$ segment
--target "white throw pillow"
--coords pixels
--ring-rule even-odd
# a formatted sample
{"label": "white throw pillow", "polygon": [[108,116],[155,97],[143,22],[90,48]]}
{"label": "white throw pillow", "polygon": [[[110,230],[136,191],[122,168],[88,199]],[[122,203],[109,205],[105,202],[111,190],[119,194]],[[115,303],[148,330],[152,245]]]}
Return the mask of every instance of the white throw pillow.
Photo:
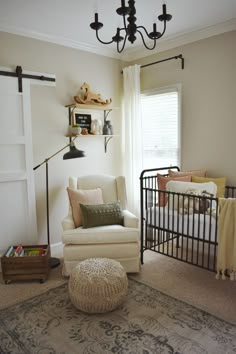
{"label": "white throw pillow", "polygon": [[[211,194],[215,197],[217,192],[217,185],[213,182],[199,183],[191,182],[173,181],[169,181],[166,186],[166,190],[171,192],[180,193],[186,193],[188,189],[195,190],[201,192],[205,191]],[[173,208],[173,201],[174,203],[174,209],[178,209],[178,199],[179,201],[179,205],[180,205],[182,201],[182,197],[180,195],[179,199],[177,194],[173,199],[173,195],[169,195],[168,202],[169,208]]]}

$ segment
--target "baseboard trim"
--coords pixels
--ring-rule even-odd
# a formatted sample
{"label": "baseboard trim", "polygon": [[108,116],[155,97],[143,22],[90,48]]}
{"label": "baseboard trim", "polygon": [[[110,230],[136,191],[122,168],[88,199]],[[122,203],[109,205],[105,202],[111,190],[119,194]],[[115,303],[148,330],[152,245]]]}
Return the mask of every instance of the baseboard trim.
{"label": "baseboard trim", "polygon": [[51,244],[50,246],[51,250],[51,256],[56,257],[57,257],[61,258],[63,254],[63,246],[62,242],[58,242],[60,243]]}

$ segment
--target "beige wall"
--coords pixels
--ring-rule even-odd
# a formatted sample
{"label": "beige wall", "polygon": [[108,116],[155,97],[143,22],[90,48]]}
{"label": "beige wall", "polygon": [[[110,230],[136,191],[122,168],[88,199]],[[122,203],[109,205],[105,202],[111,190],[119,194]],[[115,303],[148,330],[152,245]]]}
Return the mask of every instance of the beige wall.
{"label": "beige wall", "polygon": [[[101,93],[103,99],[112,97],[114,106],[120,107],[120,98],[121,82],[120,65],[118,60],[112,59],[57,45],[5,33],[0,33],[1,50],[0,55],[0,66],[14,68],[20,64],[24,70],[56,74],[56,87],[32,86],[32,128],[34,164],[39,164],[69,142],[65,136],[68,124],[68,112],[64,105],[72,102],[73,95],[77,94],[84,81],[89,83],[93,91]],[[84,175],[94,173],[120,174],[120,137],[113,138],[108,144],[108,152],[104,154],[104,138],[90,138],[77,139],[77,147],[86,152],[86,158],[64,161],[62,158],[64,151],[49,161],[50,212],[51,243],[61,242],[61,220],[67,214],[68,206],[66,191],[68,176],[73,175]],[[35,173],[39,243],[46,242],[45,177],[45,166],[41,166]],[[115,133],[119,134],[121,121],[120,117],[121,111],[111,112],[110,117],[115,129]]]}
{"label": "beige wall", "polygon": [[[143,64],[180,54],[185,57],[185,69],[181,70],[180,61],[171,61],[141,69],[141,80],[142,90],[146,90],[166,86],[175,83],[182,83],[182,165],[183,169],[196,168],[207,168],[208,175],[217,176],[227,175],[229,183],[236,183],[236,165],[234,156],[236,152],[236,141],[235,137],[236,127],[236,32],[230,32],[190,44],[136,61]],[[0,54],[0,66],[15,68],[19,64],[26,70],[52,73],[56,75],[57,83],[55,88],[36,86],[32,87],[33,152],[35,165],[39,163],[66,144],[68,140],[65,136],[68,123],[67,109],[63,106],[71,101],[71,97],[78,92],[79,88],[84,81],[88,82],[93,90],[101,93],[104,98],[112,97],[114,106],[120,106],[122,84],[119,61],[101,56],[44,42],[5,33],[0,33],[1,49]],[[63,161],[62,153],[49,162],[50,207],[51,237],[52,243],[61,242],[61,219],[67,212],[67,196],[65,191],[68,175],[83,175],[91,173],[104,173],[119,174],[121,166],[120,145],[120,138],[113,138],[108,147],[108,154],[104,153],[103,140],[90,138],[79,141],[79,148],[86,151],[87,158]],[[45,170],[43,166],[35,172],[39,242],[45,242],[46,236],[45,203]],[[116,133],[120,132],[121,110],[113,112],[111,117]]]}
{"label": "beige wall", "polygon": [[141,89],[146,90],[169,85],[175,83],[182,83],[182,167],[185,169],[207,168],[209,176],[228,176],[228,183],[236,183],[236,141],[235,137],[236,131],[236,32],[234,31],[199,41],[137,61],[134,63],[144,64],[181,54],[185,59],[185,69],[181,71],[181,60],[175,60],[166,62],[141,69]]}

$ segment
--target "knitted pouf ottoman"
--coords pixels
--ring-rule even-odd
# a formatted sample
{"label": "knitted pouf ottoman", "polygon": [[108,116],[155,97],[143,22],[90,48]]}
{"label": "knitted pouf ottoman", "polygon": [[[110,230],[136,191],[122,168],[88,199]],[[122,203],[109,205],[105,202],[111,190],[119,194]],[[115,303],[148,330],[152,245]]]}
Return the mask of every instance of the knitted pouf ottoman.
{"label": "knitted pouf ottoman", "polygon": [[126,296],[128,288],[128,279],[125,271],[122,265],[117,261],[111,259],[101,258],[93,258],[80,262],[73,270],[69,279],[69,295],[71,300],[75,307],[85,312],[92,313],[102,313],[111,311],[118,307],[124,300]]}

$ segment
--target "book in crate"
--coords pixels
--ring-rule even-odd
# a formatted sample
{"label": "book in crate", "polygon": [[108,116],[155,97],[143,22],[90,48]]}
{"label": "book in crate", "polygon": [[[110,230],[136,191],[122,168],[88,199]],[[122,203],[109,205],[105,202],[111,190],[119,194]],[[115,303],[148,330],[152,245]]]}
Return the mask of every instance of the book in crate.
{"label": "book in crate", "polygon": [[47,247],[39,246],[33,247],[27,246],[23,246],[20,244],[16,246],[10,246],[6,252],[5,251],[5,256],[8,257],[29,256],[44,256],[47,250]]}
{"label": "book in crate", "polygon": [[38,279],[42,282],[47,279],[50,271],[50,266],[49,262],[50,258],[50,247],[47,245],[33,245],[27,246],[18,245],[14,246],[10,246],[1,258],[2,270],[3,279],[5,280],[5,283],[12,280],[23,280]]}

